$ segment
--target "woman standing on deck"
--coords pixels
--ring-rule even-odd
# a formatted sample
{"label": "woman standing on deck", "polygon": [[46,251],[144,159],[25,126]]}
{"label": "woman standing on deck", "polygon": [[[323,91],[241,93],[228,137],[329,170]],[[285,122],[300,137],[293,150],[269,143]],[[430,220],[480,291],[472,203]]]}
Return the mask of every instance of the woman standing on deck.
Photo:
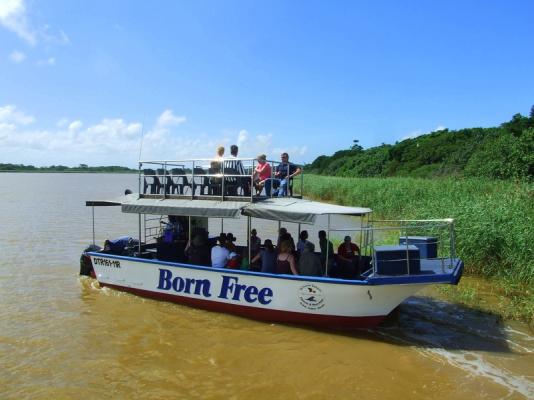
{"label": "woman standing on deck", "polygon": [[289,274],[298,275],[298,272],[296,264],[295,259],[292,253],[293,251],[291,242],[289,240],[285,240],[281,242],[278,257],[277,255],[276,270],[276,274]]}

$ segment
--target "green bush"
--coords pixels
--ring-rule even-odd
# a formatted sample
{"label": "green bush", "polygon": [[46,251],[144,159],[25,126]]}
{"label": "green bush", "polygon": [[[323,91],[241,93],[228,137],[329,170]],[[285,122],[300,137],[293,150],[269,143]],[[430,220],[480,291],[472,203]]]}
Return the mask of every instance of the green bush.
{"label": "green bush", "polygon": [[534,285],[534,184],[473,178],[460,179],[442,178],[434,180],[410,178],[346,178],[305,175],[304,195],[310,197],[345,205],[362,206],[374,209],[374,219],[401,219],[454,218],[456,231],[456,249],[459,256],[465,261],[468,272],[488,277],[496,276],[521,285]]}

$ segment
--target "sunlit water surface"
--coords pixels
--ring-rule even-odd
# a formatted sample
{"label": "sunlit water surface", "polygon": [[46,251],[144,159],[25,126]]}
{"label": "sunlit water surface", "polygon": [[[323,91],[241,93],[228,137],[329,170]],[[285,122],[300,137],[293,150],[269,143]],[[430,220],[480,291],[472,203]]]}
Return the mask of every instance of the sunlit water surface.
{"label": "sunlit water surface", "polygon": [[[432,298],[433,289],[407,300],[379,329],[343,334],[259,322],[146,299],[99,287],[95,280],[78,277],[80,251],[92,241],[91,208],[85,206],[85,199],[115,198],[127,188],[136,189],[136,175],[62,174],[0,174],[0,398],[98,398],[305,399],[337,398],[346,399],[459,399],[534,398],[534,335],[525,324],[499,324],[495,317]],[[122,214],[116,206],[96,210],[96,241],[137,232],[137,216]]]}

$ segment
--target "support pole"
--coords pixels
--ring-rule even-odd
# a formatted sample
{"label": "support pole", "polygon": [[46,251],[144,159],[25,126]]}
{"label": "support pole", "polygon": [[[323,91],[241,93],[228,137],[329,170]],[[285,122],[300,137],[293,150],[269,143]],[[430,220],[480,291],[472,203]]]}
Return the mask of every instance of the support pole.
{"label": "support pole", "polygon": [[[141,251],[142,233],[142,227],[141,218],[141,214],[138,214],[138,233],[139,241],[138,246],[139,256],[140,256],[142,251]],[[146,234],[145,236],[145,242],[146,240]]]}
{"label": "support pole", "polygon": [[250,270],[251,262],[251,244],[250,240],[251,234],[251,218],[249,215],[247,218],[247,237],[248,257],[248,265]]}
{"label": "support pole", "polygon": [[93,245],[96,245],[95,240],[95,221],[94,206],[92,206],[92,231]]}
{"label": "support pole", "polygon": [[326,253],[325,268],[325,276],[328,277],[329,258],[330,230],[330,214],[328,214],[327,233]]}

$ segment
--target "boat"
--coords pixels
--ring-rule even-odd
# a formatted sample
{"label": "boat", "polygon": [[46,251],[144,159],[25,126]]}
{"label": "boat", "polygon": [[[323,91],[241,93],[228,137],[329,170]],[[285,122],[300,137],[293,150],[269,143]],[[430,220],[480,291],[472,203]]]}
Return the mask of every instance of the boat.
{"label": "boat", "polygon": [[[250,193],[256,159],[241,158],[247,175],[239,175],[230,167],[215,170],[209,160],[184,160],[142,161],[139,165],[139,189],[137,194],[127,190],[123,196],[109,200],[88,200],[85,205],[93,208],[93,244],[84,251],[81,258],[81,274],[92,276],[102,286],[148,298],[172,302],[211,311],[221,312],[273,323],[293,324],[332,329],[350,329],[377,327],[402,301],[428,285],[441,284],[457,285],[462,275],[463,263],[455,254],[454,219],[373,221],[371,208],[342,206],[310,200],[304,197],[303,173],[296,177],[287,197]],[[315,227],[319,220],[327,234],[327,240],[337,242],[339,235],[345,235],[349,230],[358,243],[361,253],[358,259],[359,273],[354,276],[335,276],[332,272],[336,264],[335,255],[327,253],[323,262],[324,276],[312,276],[266,273],[251,269],[246,257],[240,269],[219,268],[188,263],[183,251],[195,230],[206,229],[215,222],[222,232],[228,220],[243,224],[246,233],[243,250],[251,260],[250,233],[252,222],[264,221],[279,225],[292,224],[299,229]],[[95,244],[95,207],[120,206],[121,212],[138,214],[138,235],[118,242],[119,249],[101,248]],[[180,240],[165,244],[160,222],[168,216],[180,217],[185,226]],[[238,187],[243,182],[250,187],[248,191]],[[345,220],[352,223],[350,227],[338,225]],[[274,170],[276,163],[269,160]]]}

